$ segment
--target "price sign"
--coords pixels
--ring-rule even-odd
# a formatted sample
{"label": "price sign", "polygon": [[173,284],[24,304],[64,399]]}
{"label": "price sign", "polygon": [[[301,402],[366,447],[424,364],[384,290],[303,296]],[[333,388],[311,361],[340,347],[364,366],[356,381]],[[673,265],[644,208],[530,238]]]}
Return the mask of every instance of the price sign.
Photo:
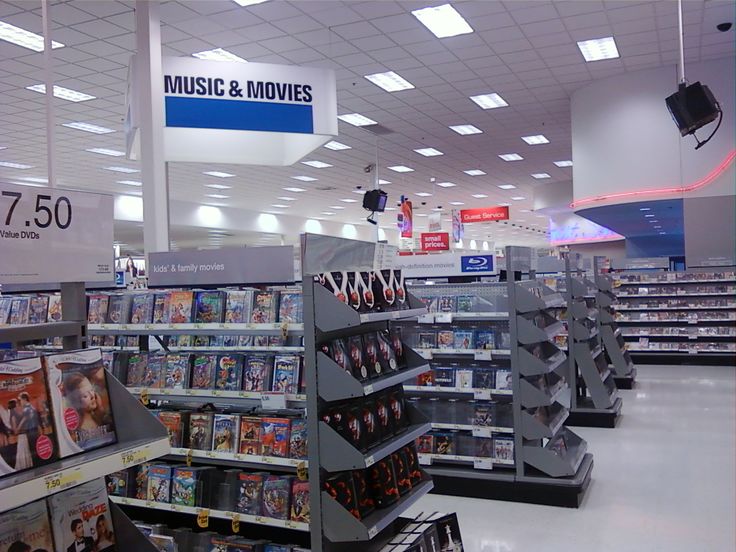
{"label": "price sign", "polygon": [[140,401],[143,405],[148,406],[150,402],[148,391],[146,388],[143,388],[140,393]]}
{"label": "price sign", "polygon": [[422,315],[418,316],[418,322],[421,323],[426,323],[433,324],[435,320],[435,316],[434,313],[427,313]]}
{"label": "price sign", "polygon": [[365,466],[368,467],[372,466],[375,462],[375,459],[373,455],[371,455],[365,458]]}
{"label": "price sign", "polygon": [[435,316],[435,322],[438,323],[452,323],[453,318],[452,313],[446,312],[442,312],[444,313],[436,313]]}
{"label": "price sign", "polygon": [[472,426],[472,435],[475,437],[484,437],[488,438],[492,437],[492,428],[484,426]]}
{"label": "price sign", "polygon": [[376,526],[374,526],[370,528],[368,532],[368,537],[369,539],[373,539],[378,533],[378,530]]}
{"label": "price sign", "polygon": [[418,456],[418,460],[420,465],[431,465],[432,463],[432,459],[431,455],[427,454],[420,453],[416,456]]}
{"label": "price sign", "polygon": [[473,391],[474,399],[477,400],[491,400],[491,390],[489,389],[474,389]]}
{"label": "price sign", "polygon": [[475,469],[492,470],[493,468],[493,458],[474,458],[473,462]]}
{"label": "price sign", "polygon": [[261,405],[262,409],[267,410],[281,410],[286,409],[286,394],[279,392],[263,392],[261,395]]}
{"label": "price sign", "polygon": [[77,485],[82,482],[82,472],[81,468],[76,468],[71,470],[58,472],[45,477],[44,482],[47,494],[52,494],[69,488]]}
{"label": "price sign", "polygon": [[491,353],[493,352],[489,349],[483,349],[479,350],[474,351],[474,360],[479,360],[488,361],[492,360]]}
{"label": "price sign", "polygon": [[240,525],[240,517],[239,513],[233,513],[232,515],[231,524],[231,528],[233,533],[235,534],[239,533]]}
{"label": "price sign", "polygon": [[123,468],[126,468],[131,466],[140,464],[147,461],[149,457],[150,448],[149,446],[145,446],[136,449],[132,449],[121,453],[121,457]]}
{"label": "price sign", "polygon": [[209,513],[210,515],[209,509],[203,508],[197,509],[197,525],[201,528],[208,528],[209,524]]}
{"label": "price sign", "polygon": [[185,459],[187,467],[191,467],[192,463],[193,451],[192,449],[189,449],[186,454],[186,459]]}
{"label": "price sign", "polygon": [[33,188],[0,183],[0,257],[3,261],[0,267],[0,282],[5,284],[85,281],[90,282],[114,282],[113,239],[113,196],[44,188]]}

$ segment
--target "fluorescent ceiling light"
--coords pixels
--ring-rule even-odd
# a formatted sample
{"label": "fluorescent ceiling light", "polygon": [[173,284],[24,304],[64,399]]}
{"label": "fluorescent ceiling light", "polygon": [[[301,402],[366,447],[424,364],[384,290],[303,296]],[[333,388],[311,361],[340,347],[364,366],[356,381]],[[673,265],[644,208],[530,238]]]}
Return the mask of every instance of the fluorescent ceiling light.
{"label": "fluorescent ceiling light", "polygon": [[205,184],[205,188],[206,187],[214,189],[230,189],[233,187],[231,186],[220,184]]}
{"label": "fluorescent ceiling light", "polygon": [[413,150],[417,153],[426,157],[439,156],[444,154],[440,151],[433,148],[422,148]]}
{"label": "fluorescent ceiling light", "polygon": [[499,155],[500,158],[505,161],[516,161],[523,160],[523,157],[516,153],[510,153],[508,154],[503,154]]}
{"label": "fluorescent ceiling light", "polygon": [[451,205],[457,206],[464,205],[464,202],[456,201],[452,201],[454,202],[450,202],[450,206]]}
{"label": "fluorescent ceiling light", "polygon": [[104,127],[92,124],[81,122],[72,122],[70,123],[62,123],[62,126],[96,134],[106,134],[111,133],[115,130]]}
{"label": "fluorescent ceiling light", "polygon": [[347,203],[356,203],[357,201],[357,200],[349,198],[344,198],[346,199],[340,199],[340,201]]}
{"label": "fluorescent ceiling light", "polygon": [[346,208],[343,206],[329,206],[330,209],[338,210],[342,210]]}
{"label": "fluorescent ceiling light", "polygon": [[395,207],[387,207],[383,210],[388,211],[394,211],[398,209]]}
{"label": "fluorescent ceiling light", "polygon": [[398,166],[391,166],[387,168],[391,170],[400,173],[414,172],[414,169],[411,168],[406,166],[400,165],[396,165]]}
{"label": "fluorescent ceiling light", "polygon": [[516,186],[509,184],[505,184],[501,185],[496,186],[501,189],[507,190],[516,188]]}
{"label": "fluorescent ceiling light", "polygon": [[379,185],[384,185],[391,184],[391,181],[383,180],[384,179],[379,179],[378,182]]}
{"label": "fluorescent ceiling light", "polygon": [[571,167],[573,164],[571,160],[564,160],[562,161],[554,161],[554,164],[558,167]]}
{"label": "fluorescent ceiling light", "polygon": [[377,122],[369,118],[357,113],[339,115],[338,119],[358,127],[363,126],[368,126],[377,124]]}
{"label": "fluorescent ceiling light", "polygon": [[194,53],[193,52],[192,56],[200,59],[212,61],[218,61],[241,62],[246,63],[246,60],[228,51],[221,48],[217,48],[215,49]]}
{"label": "fluorescent ceiling light", "polygon": [[532,211],[528,209],[522,209],[520,212],[524,213],[528,213]]}
{"label": "fluorescent ceiling light", "polygon": [[666,232],[662,231],[660,231],[659,234],[662,235],[666,234]]}
{"label": "fluorescent ceiling light", "polygon": [[583,41],[578,41],[577,44],[586,62],[590,62],[608,59],[619,58],[619,53],[614,38],[609,36],[602,38]]}
{"label": "fluorescent ceiling light", "polygon": [[650,211],[651,209],[652,208],[645,207],[643,208],[638,209],[641,211]]}
{"label": "fluorescent ceiling light", "polygon": [[205,171],[207,172],[203,172],[203,174],[215,177],[222,178],[228,178],[236,176],[237,175],[229,173],[218,171]]}
{"label": "fluorescent ceiling light", "polygon": [[483,171],[478,169],[472,169],[471,170],[467,170],[463,171],[470,176],[479,176],[487,174]]}
{"label": "fluorescent ceiling light", "polygon": [[393,92],[415,88],[413,84],[412,84],[396,73],[392,71],[388,71],[388,72],[365,75],[365,78],[374,84],[389,92]]}
{"label": "fluorescent ceiling light", "polygon": [[535,173],[531,174],[531,176],[536,179],[544,179],[551,178],[549,174],[547,173]]}
{"label": "fluorescent ceiling light", "polygon": [[521,139],[530,145],[537,145],[549,143],[549,140],[543,135],[532,135],[528,136],[523,136]]}
{"label": "fluorescent ceiling light", "polygon": [[358,194],[363,195],[367,192],[365,190],[361,190],[357,189],[359,190],[352,190],[352,192]]}
{"label": "fluorescent ceiling light", "polygon": [[47,178],[37,177],[22,177],[21,180],[32,183],[41,184],[47,184],[48,182]]}
{"label": "fluorescent ceiling light", "polygon": [[132,168],[119,166],[111,166],[109,167],[104,167],[104,170],[129,174],[138,173],[140,172],[140,170]]}
{"label": "fluorescent ceiling light", "polygon": [[415,213],[414,217],[415,216],[420,217],[426,217],[429,215],[422,213]]}
{"label": "fluorescent ceiling light", "polygon": [[474,32],[472,28],[464,18],[449,3],[434,7],[429,7],[411,11],[413,15],[438,38],[445,38]]}
{"label": "fluorescent ceiling light", "polygon": [[454,187],[457,185],[451,182],[439,182],[441,183],[437,183],[437,186],[445,188],[449,188]]}
{"label": "fluorescent ceiling light", "polygon": [[98,154],[110,156],[117,157],[125,156],[125,152],[120,151],[111,149],[103,148],[91,148],[84,151]]}
{"label": "fluorescent ceiling light", "polygon": [[[10,42],[22,47],[41,53],[44,49],[44,37],[40,35],[1,21],[0,22],[0,39]],[[52,40],[51,44],[53,49],[64,47],[64,44]]]}
{"label": "fluorescent ceiling light", "polygon": [[311,161],[304,161],[301,163],[315,168],[326,168],[334,166],[332,165],[321,161],[313,160]]}
{"label": "fluorescent ceiling light", "polygon": [[416,195],[420,197],[428,197],[432,196],[432,194],[427,192],[415,192],[415,196]]}
{"label": "fluorescent ceiling light", "polygon": [[[80,102],[94,99],[97,97],[55,85],[53,87],[53,96],[55,97],[73,102]],[[35,84],[37,85],[27,86],[26,89],[45,94],[46,90],[45,84]]]}
{"label": "fluorescent ceiling light", "polygon": [[288,208],[289,206],[285,204],[273,204],[270,206],[277,208]]}
{"label": "fluorescent ceiling light", "polygon": [[512,205],[510,203],[502,202],[497,204],[500,206],[508,206]]}
{"label": "fluorescent ceiling light", "polygon": [[647,217],[655,217],[655,215],[653,214],[647,214],[643,216]]}
{"label": "fluorescent ceiling light", "polygon": [[305,192],[306,190],[302,188],[296,187],[284,187],[283,189],[286,191],[297,193]]}
{"label": "fluorescent ceiling light", "polygon": [[663,227],[660,225],[656,225],[652,227],[655,229],[660,229]]}
{"label": "fluorescent ceiling light", "polygon": [[138,181],[130,180],[121,180],[116,182],[119,184],[123,184],[126,185],[135,186],[139,187],[142,186],[142,182]]}
{"label": "fluorescent ceiling light", "polygon": [[239,6],[244,7],[252,5],[254,5],[266,2],[267,0],[234,0]]}
{"label": "fluorescent ceiling light", "polygon": [[301,176],[296,176],[290,177],[293,179],[305,182],[310,182],[318,180],[317,178],[312,178],[314,177],[299,175]]}
{"label": "fluorescent ceiling light", "polygon": [[512,200],[517,201],[525,200],[526,198],[522,196],[515,196],[511,198]]}
{"label": "fluorescent ceiling light", "polygon": [[325,148],[332,150],[342,150],[353,149],[349,146],[336,141],[331,141],[324,145]]}
{"label": "fluorescent ceiling light", "polygon": [[279,200],[286,201],[296,201],[296,198],[288,196],[280,196],[276,198]]}
{"label": "fluorescent ceiling light", "polygon": [[335,215],[337,213],[326,211],[324,212],[321,213],[321,214],[329,216]]}
{"label": "fluorescent ceiling light", "polygon": [[489,197],[485,194],[473,194],[472,197],[477,198],[486,198]]}
{"label": "fluorescent ceiling light", "polygon": [[469,97],[471,100],[483,109],[492,109],[496,108],[505,107],[509,104],[499,95],[495,93],[491,93],[489,94],[483,94]]}
{"label": "fluorescent ceiling light", "polygon": [[11,162],[0,161],[0,167],[12,168],[19,169],[29,169],[33,167],[30,165],[23,164]]}
{"label": "fluorescent ceiling light", "polygon": [[448,127],[455,132],[461,135],[466,135],[479,134],[484,132],[473,125],[465,124],[467,125],[456,125]]}
{"label": "fluorescent ceiling light", "polygon": [[210,197],[216,199],[225,199],[231,197],[226,195],[220,194],[205,194],[206,197]]}

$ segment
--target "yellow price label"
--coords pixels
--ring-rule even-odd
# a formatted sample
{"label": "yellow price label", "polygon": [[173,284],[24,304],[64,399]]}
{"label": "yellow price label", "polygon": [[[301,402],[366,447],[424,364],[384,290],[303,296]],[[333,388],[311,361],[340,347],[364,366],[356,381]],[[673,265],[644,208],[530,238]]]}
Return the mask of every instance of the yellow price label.
{"label": "yellow price label", "polygon": [[255,516],[255,523],[261,524],[265,524],[265,518],[261,516]]}
{"label": "yellow price label", "polygon": [[148,390],[144,388],[145,389],[141,389],[140,396],[139,400],[143,405],[148,406],[150,402],[149,393],[148,395]]}
{"label": "yellow price label", "polygon": [[300,480],[305,481],[308,479],[308,471],[306,463],[304,461],[300,461],[297,465],[297,475]]}
{"label": "yellow price label", "polygon": [[281,336],[282,340],[286,340],[286,339],[288,335],[289,327],[288,323],[283,323],[281,326]]}
{"label": "yellow price label", "polygon": [[80,484],[82,480],[82,475],[81,468],[76,468],[69,471],[61,471],[44,478],[44,483],[46,488],[47,494],[52,494]]}
{"label": "yellow price label", "polygon": [[127,451],[121,453],[121,457],[122,463],[124,468],[132,465],[136,465],[147,461],[149,454],[149,447],[147,446],[142,448],[134,449]]}
{"label": "yellow price label", "polygon": [[197,512],[197,525],[201,528],[208,528],[209,524],[209,509],[199,509]]}
{"label": "yellow price label", "polygon": [[192,463],[193,451],[192,449],[189,449],[186,454],[186,463],[187,467],[191,467]]}
{"label": "yellow price label", "polygon": [[297,524],[293,521],[289,520],[286,520],[285,525],[288,528],[295,529],[297,528]]}
{"label": "yellow price label", "polygon": [[231,523],[231,528],[233,533],[235,534],[239,533],[240,525],[240,518],[239,513],[233,513]]}

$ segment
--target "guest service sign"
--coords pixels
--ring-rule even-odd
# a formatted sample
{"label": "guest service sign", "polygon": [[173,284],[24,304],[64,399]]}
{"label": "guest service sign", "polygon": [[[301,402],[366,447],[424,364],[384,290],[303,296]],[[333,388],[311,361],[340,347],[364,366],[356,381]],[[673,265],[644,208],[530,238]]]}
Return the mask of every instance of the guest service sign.
{"label": "guest service sign", "polygon": [[22,186],[0,183],[0,284],[21,284],[56,283],[80,281],[87,282],[110,282],[114,281],[113,236],[113,203],[112,196],[100,194],[75,192],[58,189]]}
{"label": "guest service sign", "polygon": [[[215,162],[268,165],[291,165],[338,134],[335,73],[329,69],[255,63],[219,62],[180,57],[163,57],[164,149],[166,161]],[[129,155],[136,159],[138,146],[137,132],[138,124],[134,98],[140,91],[135,88],[135,59],[131,73],[132,84],[129,91],[133,103],[129,106]]]}

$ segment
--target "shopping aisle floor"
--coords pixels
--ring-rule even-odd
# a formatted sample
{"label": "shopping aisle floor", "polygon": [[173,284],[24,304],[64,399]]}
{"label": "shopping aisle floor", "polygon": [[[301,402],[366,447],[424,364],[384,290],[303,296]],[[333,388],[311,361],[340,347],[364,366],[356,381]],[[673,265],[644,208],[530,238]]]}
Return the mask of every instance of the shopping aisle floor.
{"label": "shopping aisle floor", "polygon": [[466,552],[733,552],[736,548],[736,371],[735,367],[643,366],[639,369],[637,388],[630,391],[621,391],[624,415],[615,429],[573,428],[587,440],[595,462],[588,492],[580,508],[575,509],[430,495],[421,500],[411,513],[429,510],[458,512]]}

